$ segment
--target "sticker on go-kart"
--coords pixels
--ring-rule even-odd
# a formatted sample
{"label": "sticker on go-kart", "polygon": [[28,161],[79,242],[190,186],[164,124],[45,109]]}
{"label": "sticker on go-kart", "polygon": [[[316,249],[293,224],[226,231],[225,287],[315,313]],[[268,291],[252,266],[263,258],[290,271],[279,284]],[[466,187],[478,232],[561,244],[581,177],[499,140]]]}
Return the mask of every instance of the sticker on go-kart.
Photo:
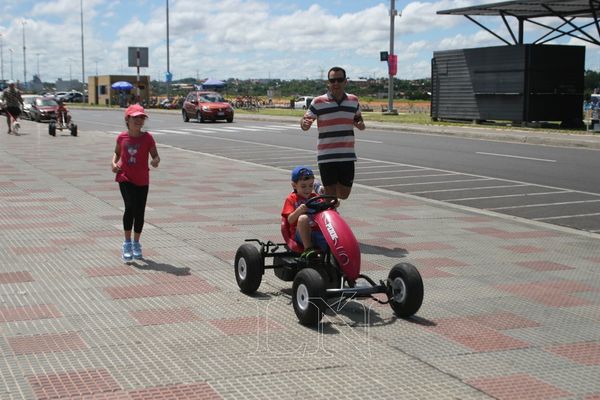
{"label": "sticker on go-kart", "polygon": [[323,233],[329,247],[344,273],[351,280],[357,279],[360,272],[361,258],[360,249],[357,241],[350,228],[337,212],[332,210],[327,210],[320,213],[316,219],[317,224]]}

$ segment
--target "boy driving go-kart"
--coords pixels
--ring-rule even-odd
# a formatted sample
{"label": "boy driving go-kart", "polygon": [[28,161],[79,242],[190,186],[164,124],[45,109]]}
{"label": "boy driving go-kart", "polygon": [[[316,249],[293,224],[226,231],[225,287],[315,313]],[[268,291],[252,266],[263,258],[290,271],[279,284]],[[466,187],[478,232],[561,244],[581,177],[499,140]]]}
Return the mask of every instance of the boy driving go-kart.
{"label": "boy driving go-kart", "polygon": [[[337,211],[338,199],[333,196],[314,194],[311,187],[293,184],[295,196],[289,195],[283,208],[280,228],[285,243],[264,242],[258,239],[246,239],[246,242],[255,242],[258,246],[247,243],[238,248],[235,258],[234,270],[237,283],[243,293],[252,294],[258,290],[265,269],[273,269],[276,276],[282,280],[293,282],[292,293],[292,305],[300,323],[312,325],[319,323],[323,314],[334,305],[364,296],[383,304],[389,304],[397,316],[404,318],[414,315],[421,307],[424,292],[422,279],[417,269],[410,263],[398,263],[390,271],[386,280],[375,281],[360,272],[361,256],[359,244],[350,228]],[[297,167],[292,174],[292,183],[297,174],[299,182],[310,181],[312,171],[306,167]],[[385,294],[388,300],[382,300],[374,294]],[[294,198],[298,201],[297,206],[287,201]],[[310,243],[313,248],[305,249],[305,243]],[[317,230],[324,242],[315,234]],[[306,225],[301,225],[301,220],[306,220]],[[296,230],[291,226],[297,221]],[[315,229],[310,225],[310,221],[314,223]],[[269,266],[266,260],[273,260]],[[305,181],[299,179],[304,176]]]}
{"label": "boy driving go-kart", "polygon": [[311,168],[304,166],[297,166],[292,172],[291,177],[293,192],[288,195],[284,202],[281,214],[289,223],[289,234],[296,242],[304,247],[304,250],[300,257],[307,259],[317,258],[323,251],[327,249],[327,244],[322,233],[314,222],[313,217],[314,211],[308,208],[305,203],[311,198],[318,195],[314,191],[314,183],[315,177]]}
{"label": "boy driving go-kart", "polygon": [[64,129],[69,129],[71,136],[77,136],[77,126],[71,122],[71,116],[67,108],[62,100],[57,100],[58,106],[56,110],[56,119],[51,121],[49,125],[49,135],[56,136],[56,131],[57,129],[61,131]]}

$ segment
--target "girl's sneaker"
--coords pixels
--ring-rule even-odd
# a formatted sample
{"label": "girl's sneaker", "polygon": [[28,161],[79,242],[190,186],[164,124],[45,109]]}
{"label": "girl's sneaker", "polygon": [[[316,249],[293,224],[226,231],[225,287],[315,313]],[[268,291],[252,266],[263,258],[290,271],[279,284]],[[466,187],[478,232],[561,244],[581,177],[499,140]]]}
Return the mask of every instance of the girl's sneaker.
{"label": "girl's sneaker", "polygon": [[133,257],[132,250],[132,242],[130,241],[124,241],[123,245],[122,246],[122,260],[127,263],[128,262],[132,261]]}
{"label": "girl's sneaker", "polygon": [[139,241],[133,241],[132,250],[132,255],[134,259],[141,259],[143,258],[142,253],[142,247]]}

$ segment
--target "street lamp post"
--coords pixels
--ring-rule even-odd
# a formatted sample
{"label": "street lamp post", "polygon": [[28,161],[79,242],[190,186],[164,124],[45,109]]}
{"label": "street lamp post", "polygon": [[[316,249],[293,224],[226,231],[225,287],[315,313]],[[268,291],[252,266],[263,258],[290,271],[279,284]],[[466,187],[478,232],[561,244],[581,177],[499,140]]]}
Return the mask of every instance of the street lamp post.
{"label": "street lamp post", "polygon": [[75,61],[77,61],[73,58],[69,57],[67,60],[69,61],[69,79],[68,90],[73,90],[73,84],[72,86],[73,81],[72,78],[72,63]]}
{"label": "street lamp post", "polygon": [[38,52],[36,53],[37,65],[37,75],[40,80],[41,81],[39,65],[39,59],[40,53]]}
{"label": "street lamp post", "polygon": [[22,23],[23,49],[23,67],[24,79],[23,84],[26,89],[27,87],[27,80],[26,59],[26,48],[25,33],[25,29],[26,21],[22,19]]}
{"label": "street lamp post", "polygon": [[170,69],[169,46],[169,2],[170,1],[166,0],[166,35],[167,57],[167,98],[170,99],[171,91],[171,76]]}
{"label": "street lamp post", "polygon": [[14,49],[10,48],[9,47],[10,59],[10,67],[11,81],[14,81],[13,68],[13,55]]}
{"label": "street lamp post", "polygon": [[0,32],[0,80],[3,81],[4,81],[4,68],[3,49],[3,36]]}
{"label": "street lamp post", "polygon": [[81,22],[81,52],[82,84],[82,91],[85,95],[85,77],[84,56],[84,43],[83,22],[83,0],[80,0]]}

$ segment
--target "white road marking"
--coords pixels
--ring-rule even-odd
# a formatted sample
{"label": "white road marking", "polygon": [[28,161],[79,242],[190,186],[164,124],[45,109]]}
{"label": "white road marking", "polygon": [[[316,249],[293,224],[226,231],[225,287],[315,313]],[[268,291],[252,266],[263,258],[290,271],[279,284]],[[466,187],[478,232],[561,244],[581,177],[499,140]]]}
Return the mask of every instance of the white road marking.
{"label": "white road marking", "polygon": [[372,143],[381,144],[384,142],[371,140],[359,139],[355,139],[355,141],[360,142],[365,142]]}
{"label": "white road marking", "polygon": [[[493,178],[477,178],[475,179],[462,179],[446,181],[425,182],[413,183],[396,184],[386,185],[377,185],[374,187],[382,188],[400,186],[424,185],[431,184],[442,184],[447,183],[466,182],[479,181],[490,180]],[[453,174],[449,174],[447,175],[451,175]]]}
{"label": "white road marking", "polygon": [[[600,213],[590,213],[586,214],[579,214],[560,216],[547,217],[539,218],[532,218],[533,220],[538,221],[543,221],[560,219],[571,218],[583,217],[592,216],[596,216],[600,215]],[[599,232],[594,230],[593,230],[589,232]]]}
{"label": "white road marking", "polygon": [[573,193],[569,190],[565,190],[563,191],[542,192],[536,193],[528,193],[514,194],[504,195],[490,196],[472,197],[464,198],[446,199],[443,201],[468,201],[472,200],[493,199],[498,198],[521,197],[529,197],[534,196],[554,194],[567,193]]}
{"label": "white road marking", "polygon": [[476,154],[487,155],[502,157],[514,158],[530,160],[536,161],[549,162],[556,162],[556,160],[546,159],[528,157],[512,155],[504,154],[493,153],[483,152],[476,152]]}
{"label": "white road marking", "polygon": [[527,184],[516,184],[512,185],[507,185],[485,186],[478,187],[460,188],[443,189],[426,191],[414,192],[405,192],[414,195],[419,195],[433,193],[447,192],[458,191],[463,191],[468,190],[470,191],[475,190],[496,189],[500,188],[523,187],[528,187],[533,185]]}
{"label": "white road marking", "polygon": [[591,203],[596,202],[600,202],[600,198],[596,200],[587,200],[567,202],[548,203],[538,204],[525,205],[511,206],[506,207],[490,208],[486,210],[490,210],[493,211],[500,210],[514,209],[523,208],[528,208],[548,206],[564,205],[575,204]]}
{"label": "white road marking", "polygon": [[458,174],[446,173],[437,173],[439,174],[417,175],[400,176],[386,177],[373,178],[359,179],[355,179],[355,182],[363,182],[367,181],[369,182],[373,181],[390,180],[400,180],[410,178],[434,177],[437,176],[455,176]]}

